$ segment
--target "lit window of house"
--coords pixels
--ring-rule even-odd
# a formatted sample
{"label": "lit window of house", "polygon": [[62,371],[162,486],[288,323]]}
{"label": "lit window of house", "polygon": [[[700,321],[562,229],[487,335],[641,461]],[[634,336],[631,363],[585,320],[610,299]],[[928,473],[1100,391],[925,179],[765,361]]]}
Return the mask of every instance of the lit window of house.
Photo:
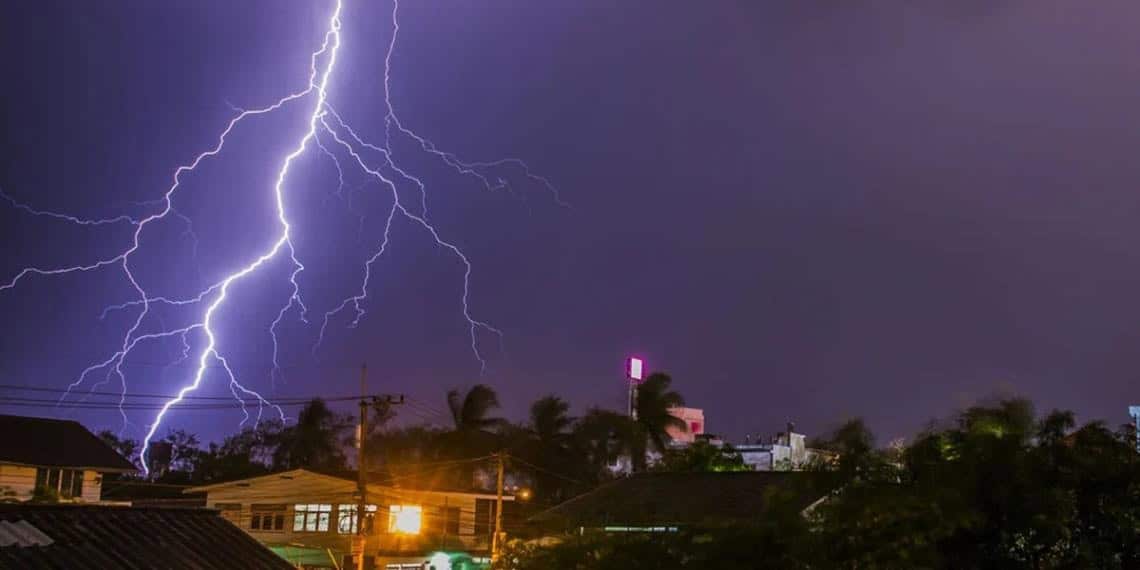
{"label": "lit window of house", "polygon": [[[357,505],[342,504],[338,506],[338,517],[337,532],[340,534],[353,534],[357,532],[356,521]],[[365,519],[364,528],[366,533],[372,532],[375,514],[378,509],[377,505],[367,505]]]}
{"label": "lit window of house", "polygon": [[287,507],[283,504],[252,504],[251,511],[250,529],[266,532],[282,532],[284,529],[284,523]]}
{"label": "lit window of house", "polygon": [[36,488],[53,491],[61,497],[68,498],[81,497],[83,486],[83,470],[50,468],[36,468]]}
{"label": "lit window of house", "polygon": [[293,530],[296,532],[327,532],[329,529],[329,525],[332,509],[332,504],[296,504],[294,507],[294,523]]}
{"label": "lit window of house", "polygon": [[417,505],[392,505],[389,509],[389,521],[388,528],[389,532],[407,534],[419,534],[422,526],[422,507]]}

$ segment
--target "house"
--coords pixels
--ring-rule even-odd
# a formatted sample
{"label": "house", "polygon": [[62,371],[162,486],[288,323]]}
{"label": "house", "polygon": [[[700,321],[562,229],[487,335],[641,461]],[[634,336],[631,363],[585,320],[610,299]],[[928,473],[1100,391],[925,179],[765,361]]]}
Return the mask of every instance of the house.
{"label": "house", "polygon": [[127,473],[135,471],[135,466],[76,421],[6,415],[0,415],[0,483],[0,501],[26,501],[34,498],[37,488],[46,498],[77,502],[97,503],[100,499],[103,476],[110,473]]}
{"label": "house", "polygon": [[[320,473],[303,468],[269,475],[190,488],[186,491],[205,493],[207,506],[219,510],[222,516],[283,556],[306,567],[332,567],[334,562],[351,567],[352,538],[356,532],[358,500],[357,482],[353,474]],[[365,511],[365,567],[389,570],[419,569],[438,552],[463,552],[479,558],[489,556],[495,516],[496,494],[473,490],[443,488],[424,481],[412,481],[405,477],[371,477],[367,487],[367,503]],[[317,560],[327,552],[333,553],[333,559]],[[504,501],[512,501],[513,497],[505,496]]]}
{"label": "house", "polygon": [[606,532],[670,532],[683,528],[704,527],[753,522],[776,500],[787,501],[781,504],[802,512],[826,495],[812,476],[803,473],[745,472],[690,472],[646,473],[615,480],[531,517],[528,522],[535,529],[546,535],[569,532],[599,531]]}
{"label": "house", "polygon": [[11,503],[0,505],[0,568],[28,570],[66,568],[70,570],[125,568],[147,568],[213,570],[289,570],[293,566],[227,522],[215,511],[202,509],[137,508],[100,505]]}

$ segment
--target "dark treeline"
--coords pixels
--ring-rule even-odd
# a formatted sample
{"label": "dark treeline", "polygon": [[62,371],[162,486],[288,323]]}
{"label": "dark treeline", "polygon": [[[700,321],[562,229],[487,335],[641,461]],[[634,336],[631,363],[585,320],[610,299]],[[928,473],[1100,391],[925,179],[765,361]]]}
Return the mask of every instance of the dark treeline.
{"label": "dark treeline", "polygon": [[816,444],[838,452],[835,459],[804,474],[800,484],[823,487],[826,499],[806,512],[790,508],[778,493],[772,496],[766,512],[757,513],[755,525],[681,530],[676,533],[632,535],[587,534],[565,538],[559,545],[538,547],[517,540],[500,566],[514,570],[549,568],[577,569],[836,568],[881,569],[907,568],[1122,569],[1140,567],[1140,470],[1134,430],[1128,425],[1115,430],[1097,421],[1078,427],[1071,412],[1055,411],[1037,419],[1029,401],[1012,399],[966,409],[945,425],[930,427],[908,446],[877,448],[871,433],[861,421],[850,421]]}
{"label": "dark treeline", "polygon": [[[954,417],[932,425],[906,445],[879,446],[862,420],[850,421],[810,445],[835,452],[793,479],[793,487],[773,494],[753,525],[680,529],[678,533],[611,536],[587,533],[540,545],[521,539],[514,540],[499,566],[513,570],[547,569],[734,568],[1122,568],[1140,568],[1140,457],[1131,425],[1113,429],[1097,421],[1078,426],[1072,412],[1054,411],[1038,417],[1029,401],[1009,399],[965,409]],[[622,456],[631,457],[637,470],[720,471],[744,468],[737,453],[701,442],[680,451],[667,449],[667,427],[685,428],[667,409],[684,403],[666,374],[653,374],[639,389],[637,421],[610,410],[590,409],[579,417],[570,416],[568,403],[554,395],[535,400],[525,421],[514,423],[497,416],[498,396],[484,384],[446,394],[449,425],[394,426],[395,409],[382,402],[370,408],[366,466],[394,477],[451,478],[452,484],[469,484],[490,454],[505,450],[512,458],[508,469],[534,490],[531,509],[540,509],[590,489],[613,476],[609,468]],[[169,465],[156,476],[158,482],[196,484],[239,478],[299,467],[334,472],[348,468],[355,434],[356,415],[338,413],[315,399],[288,425],[270,421],[205,446],[193,435],[179,430],[168,432]],[[791,506],[807,489],[825,499],[805,512]],[[137,456],[137,442],[102,435],[126,456]],[[661,454],[658,463],[646,465],[649,451]]]}
{"label": "dark treeline", "polygon": [[[441,402],[446,405],[450,421],[448,425],[425,424],[401,427],[393,426],[398,408],[380,400],[369,411],[366,463],[368,470],[385,472],[395,477],[429,476],[437,482],[449,478],[458,485],[469,484],[481,463],[476,460],[504,450],[513,459],[509,470],[529,483],[536,506],[552,504],[588,489],[611,476],[609,468],[621,456],[632,457],[636,469],[647,469],[646,454],[652,450],[665,455],[669,468],[702,469],[706,463],[719,469],[739,466],[739,458],[726,460],[724,455],[707,451],[688,454],[667,451],[667,427],[685,428],[685,423],[669,414],[667,409],[684,404],[682,396],[671,389],[671,378],[664,373],[651,374],[638,390],[638,420],[632,421],[625,414],[594,408],[577,417],[571,416],[568,402],[551,394],[532,403],[527,420],[516,424],[496,415],[499,404],[497,393],[487,385],[477,385],[465,391],[451,390]],[[357,415],[337,413],[317,398],[303,408],[294,422],[264,421],[225,438],[222,442],[204,445],[194,434],[172,429],[161,441],[162,453],[151,452],[151,458],[163,457],[162,465],[151,465],[155,481],[163,483],[201,484],[297,468],[331,471],[344,471],[354,459]],[[139,443],[104,431],[100,436],[127,457],[138,457]]]}

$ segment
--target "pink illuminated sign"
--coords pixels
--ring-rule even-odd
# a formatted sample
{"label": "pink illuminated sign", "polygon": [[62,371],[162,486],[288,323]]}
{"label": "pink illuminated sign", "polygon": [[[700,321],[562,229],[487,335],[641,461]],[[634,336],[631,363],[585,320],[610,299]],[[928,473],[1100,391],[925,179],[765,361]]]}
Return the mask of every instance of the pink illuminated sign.
{"label": "pink illuminated sign", "polygon": [[627,370],[627,375],[629,379],[639,381],[643,379],[643,368],[644,364],[642,359],[636,357],[632,357],[628,359]]}

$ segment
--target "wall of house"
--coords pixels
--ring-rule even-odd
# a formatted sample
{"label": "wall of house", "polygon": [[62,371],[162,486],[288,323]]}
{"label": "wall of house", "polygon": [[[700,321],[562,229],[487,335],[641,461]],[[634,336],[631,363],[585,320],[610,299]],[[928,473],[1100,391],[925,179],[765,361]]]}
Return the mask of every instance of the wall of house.
{"label": "wall of house", "polygon": [[0,491],[5,499],[10,498],[23,501],[32,498],[35,482],[35,468],[22,466],[0,464]]}
{"label": "wall of house", "polygon": [[705,433],[705,419],[702,409],[681,407],[679,408],[671,408],[668,410],[671,415],[680,419],[685,423],[686,430],[680,430],[671,426],[667,428],[667,433],[674,442],[692,443],[697,435]]}
{"label": "wall of house", "polygon": [[[5,464],[0,464],[0,500],[12,499],[22,501],[30,500],[33,496],[37,471],[35,467]],[[102,476],[97,471],[85,470],[84,474],[83,491],[79,501],[94,503],[100,501],[101,485]]]}
{"label": "wall of house", "polygon": [[[343,554],[350,551],[353,534],[338,532],[339,505],[356,505],[356,486],[352,481],[315,474],[299,474],[287,479],[276,476],[253,479],[207,491],[207,507],[220,509],[226,518],[263,543],[270,545],[292,544],[318,548],[328,548]],[[443,549],[460,549],[475,552],[486,551],[490,545],[490,534],[476,535],[477,499],[492,500],[494,496],[459,493],[424,492],[369,485],[368,502],[378,507],[372,532],[367,536],[366,553],[417,555]],[[417,536],[387,532],[390,505],[417,505],[423,508],[423,528]],[[328,531],[294,530],[297,504],[331,505]],[[283,505],[284,523],[281,531],[252,529],[255,506]],[[437,511],[442,507],[459,508],[459,535],[447,533]]]}

